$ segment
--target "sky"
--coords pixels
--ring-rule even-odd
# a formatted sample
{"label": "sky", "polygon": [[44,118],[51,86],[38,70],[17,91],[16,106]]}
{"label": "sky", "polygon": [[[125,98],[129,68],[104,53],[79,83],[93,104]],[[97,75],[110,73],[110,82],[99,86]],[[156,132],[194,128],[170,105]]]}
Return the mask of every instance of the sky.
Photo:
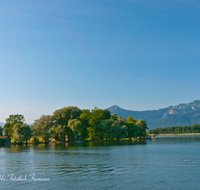
{"label": "sky", "polygon": [[51,114],[58,109],[69,106],[76,106],[82,109],[92,109],[96,107],[104,109],[116,104],[124,109],[140,111],[145,110],[153,110],[183,103],[188,103],[200,98],[200,4],[199,0],[108,0],[57,0],[36,0],[32,1],[22,0],[0,0],[0,121],[4,122],[11,114],[23,114],[28,125],[43,114]]}

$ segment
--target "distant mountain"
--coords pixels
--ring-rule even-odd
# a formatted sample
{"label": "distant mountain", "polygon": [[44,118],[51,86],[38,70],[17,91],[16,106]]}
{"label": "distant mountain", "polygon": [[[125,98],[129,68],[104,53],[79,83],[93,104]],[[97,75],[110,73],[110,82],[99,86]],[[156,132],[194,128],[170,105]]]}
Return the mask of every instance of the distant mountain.
{"label": "distant mountain", "polygon": [[6,123],[0,122],[0,126],[2,126],[2,128],[5,124]]}
{"label": "distant mountain", "polygon": [[146,121],[149,129],[154,129],[159,127],[163,128],[164,127],[178,126],[193,125],[199,123],[200,125],[200,100],[196,100],[192,102],[185,104],[180,104],[175,106],[171,106],[167,108],[157,110],[141,111],[136,111],[126,110],[121,108],[116,105],[113,106],[107,109],[112,113],[114,113],[121,117],[126,118],[129,116],[133,116],[133,118],[138,119],[142,119]]}
{"label": "distant mountain", "polygon": [[[0,122],[0,126],[2,126],[2,128],[5,124],[6,123]],[[28,126],[33,126],[35,124],[31,124]]]}

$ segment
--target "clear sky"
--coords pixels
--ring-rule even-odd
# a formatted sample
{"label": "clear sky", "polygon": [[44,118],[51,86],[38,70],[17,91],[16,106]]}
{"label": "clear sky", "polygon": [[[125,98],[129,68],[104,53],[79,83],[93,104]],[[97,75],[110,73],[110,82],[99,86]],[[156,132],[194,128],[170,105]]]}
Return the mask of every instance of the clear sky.
{"label": "clear sky", "polygon": [[96,106],[102,109],[115,105],[131,110],[149,110],[162,108],[181,103],[186,103],[200,98],[200,0],[88,0],[36,0],[32,1],[22,0],[0,0],[0,121],[4,123],[9,114],[24,114],[27,123],[33,123],[34,119],[38,119],[43,114],[52,114],[54,110],[67,106],[77,106],[82,109],[91,109]]}

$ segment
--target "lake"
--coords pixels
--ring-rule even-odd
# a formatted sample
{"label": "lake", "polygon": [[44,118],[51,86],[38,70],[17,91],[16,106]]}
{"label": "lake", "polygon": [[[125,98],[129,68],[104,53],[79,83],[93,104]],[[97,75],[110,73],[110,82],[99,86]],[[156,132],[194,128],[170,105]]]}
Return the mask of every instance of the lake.
{"label": "lake", "polygon": [[159,137],[149,140],[145,140],[130,142],[125,141],[119,142],[101,142],[79,143],[71,143],[51,145],[44,145],[42,144],[34,146],[33,145],[23,146],[14,145],[0,147],[0,189],[89,189],[141,189],[191,189],[199,189],[200,185],[200,136],[175,136],[173,137]]}

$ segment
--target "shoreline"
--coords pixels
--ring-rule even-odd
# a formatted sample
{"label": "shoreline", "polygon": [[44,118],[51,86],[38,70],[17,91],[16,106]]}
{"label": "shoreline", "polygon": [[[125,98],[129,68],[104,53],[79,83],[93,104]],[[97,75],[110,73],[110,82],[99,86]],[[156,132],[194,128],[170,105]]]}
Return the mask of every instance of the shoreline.
{"label": "shoreline", "polygon": [[180,135],[178,136],[189,135],[187,136],[192,135],[200,135],[200,133],[183,133],[179,134],[151,134],[149,135],[162,136],[175,136]]}

